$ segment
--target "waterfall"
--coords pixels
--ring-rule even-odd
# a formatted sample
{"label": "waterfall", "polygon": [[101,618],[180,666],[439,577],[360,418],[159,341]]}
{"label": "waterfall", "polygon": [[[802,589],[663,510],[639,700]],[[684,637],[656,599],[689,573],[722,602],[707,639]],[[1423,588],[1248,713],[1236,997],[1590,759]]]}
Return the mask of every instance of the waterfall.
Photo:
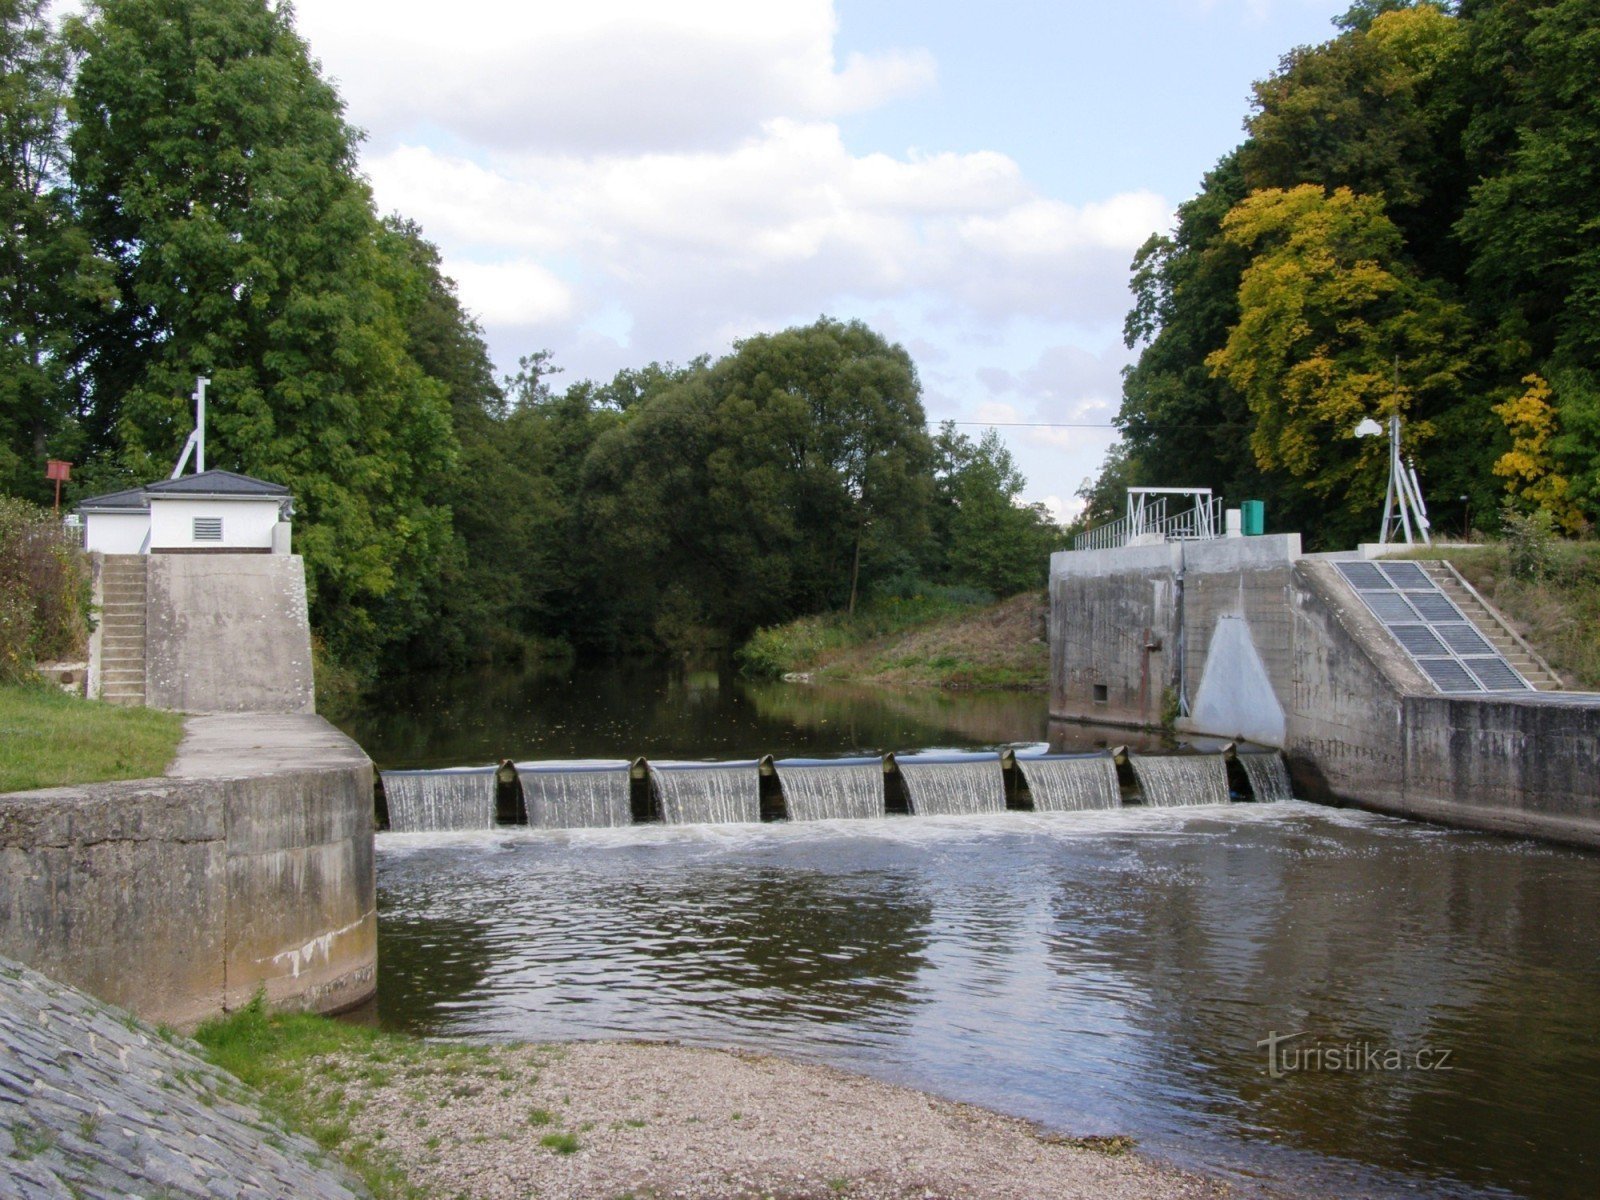
{"label": "waterfall", "polygon": [[1121,796],[1115,761],[1109,754],[1062,757],[1017,757],[1016,762],[1024,777],[1036,811],[1058,812],[1116,808],[1121,806]]}
{"label": "waterfall", "polygon": [[1244,770],[1256,802],[1275,802],[1293,800],[1292,789],[1287,769],[1281,754],[1275,751],[1238,753],[1237,758]]}
{"label": "waterfall", "polygon": [[651,783],[659,798],[663,820],[669,824],[759,823],[760,819],[760,778],[758,764],[752,761],[735,763],[653,763],[649,765]]}
{"label": "waterfall", "polygon": [[567,762],[548,761],[516,764],[530,825],[545,828],[603,828],[629,825],[632,821],[630,798],[630,763],[626,760],[578,760]]}
{"label": "waterfall", "polygon": [[495,825],[497,778],[497,768],[492,766],[431,771],[385,771],[382,777],[391,830],[395,832],[431,832],[493,829]]}
{"label": "waterfall", "polygon": [[998,755],[959,759],[949,758],[897,759],[896,764],[906,786],[912,813],[920,816],[989,813],[1002,813],[1006,809],[1004,777]]}
{"label": "waterfall", "polygon": [[1221,754],[1192,754],[1146,755],[1130,755],[1130,761],[1138,781],[1143,804],[1155,807],[1224,804],[1230,802],[1225,759]]}
{"label": "waterfall", "polygon": [[782,759],[775,764],[789,820],[804,821],[845,818],[871,818],[885,816],[885,794],[882,759],[873,758],[829,761]]}

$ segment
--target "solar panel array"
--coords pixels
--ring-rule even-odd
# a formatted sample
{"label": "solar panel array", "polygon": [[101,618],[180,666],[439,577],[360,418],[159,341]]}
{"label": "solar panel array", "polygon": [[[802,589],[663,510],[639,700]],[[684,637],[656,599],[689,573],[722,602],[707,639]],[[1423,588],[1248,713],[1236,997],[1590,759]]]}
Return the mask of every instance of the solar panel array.
{"label": "solar panel array", "polygon": [[1532,688],[1418,565],[1412,562],[1378,563],[1359,561],[1334,564],[1370,611],[1376,616],[1441,693],[1528,691]]}

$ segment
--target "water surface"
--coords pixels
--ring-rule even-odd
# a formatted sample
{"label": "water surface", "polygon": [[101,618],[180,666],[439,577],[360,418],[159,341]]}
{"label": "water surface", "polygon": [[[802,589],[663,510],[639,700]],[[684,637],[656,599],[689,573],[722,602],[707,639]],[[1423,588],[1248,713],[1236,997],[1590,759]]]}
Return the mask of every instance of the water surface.
{"label": "water surface", "polygon": [[[1593,1196],[1600,1155],[1600,857],[1292,802],[1210,808],[912,818],[748,826],[379,836],[380,1019],[415,1033],[534,1039],[640,1037],[759,1047],[864,1071],[1079,1132],[1130,1133],[1159,1156],[1227,1174],[1246,1188],[1318,1194]],[[1274,1079],[1258,1042],[1272,1034],[1303,1033],[1290,1047],[1372,1047],[1405,1055],[1407,1070],[1296,1071]],[[1416,1054],[1444,1052],[1449,1070],[1416,1070]]]}

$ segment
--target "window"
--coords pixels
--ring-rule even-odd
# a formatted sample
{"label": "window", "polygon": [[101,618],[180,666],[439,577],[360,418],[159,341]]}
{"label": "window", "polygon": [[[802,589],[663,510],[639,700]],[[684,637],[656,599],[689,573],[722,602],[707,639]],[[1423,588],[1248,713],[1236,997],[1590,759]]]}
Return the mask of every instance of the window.
{"label": "window", "polygon": [[222,517],[194,517],[193,522],[193,540],[197,542],[221,542],[223,537],[222,526]]}
{"label": "window", "polygon": [[1102,704],[1108,702],[1108,686],[1103,684],[1095,684],[1093,687],[1093,702]]}

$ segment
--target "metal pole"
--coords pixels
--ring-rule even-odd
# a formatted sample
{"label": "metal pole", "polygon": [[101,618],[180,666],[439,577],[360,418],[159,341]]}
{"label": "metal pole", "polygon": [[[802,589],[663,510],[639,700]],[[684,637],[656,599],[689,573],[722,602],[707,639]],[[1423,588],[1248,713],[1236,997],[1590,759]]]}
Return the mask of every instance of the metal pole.
{"label": "metal pole", "polygon": [[193,395],[196,405],[196,432],[197,436],[196,453],[196,473],[202,473],[206,470],[205,461],[205,400],[206,388],[210,381],[209,377],[197,376],[197,389]]}

